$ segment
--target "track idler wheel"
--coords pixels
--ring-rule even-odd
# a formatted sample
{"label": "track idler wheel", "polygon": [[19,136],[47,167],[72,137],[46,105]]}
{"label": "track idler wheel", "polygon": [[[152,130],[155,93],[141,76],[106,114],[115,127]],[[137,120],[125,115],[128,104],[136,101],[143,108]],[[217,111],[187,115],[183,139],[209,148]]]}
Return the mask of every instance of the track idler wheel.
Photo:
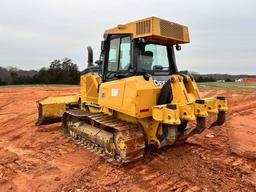
{"label": "track idler wheel", "polygon": [[122,159],[123,162],[128,162],[141,158],[144,154],[145,143],[144,138],[143,132],[139,129],[137,128],[133,128],[135,129],[130,129],[123,131],[119,131],[117,130],[114,134],[114,138],[115,152],[117,157],[121,159]]}
{"label": "track idler wheel", "polygon": [[77,136],[76,132],[74,131],[73,130],[74,125],[75,127],[75,123],[76,123],[80,120],[76,118],[69,115],[70,114],[64,113],[62,117],[62,126],[63,132],[65,136],[73,136],[71,137],[76,138]]}
{"label": "track idler wheel", "polygon": [[122,158],[126,158],[127,153],[126,153],[127,151],[127,147],[125,139],[120,132],[118,132],[115,134],[114,141],[115,145],[117,154],[119,154]]}
{"label": "track idler wheel", "polygon": [[62,117],[62,129],[65,136],[69,136],[70,135],[68,127],[69,115],[66,113],[64,113]]}

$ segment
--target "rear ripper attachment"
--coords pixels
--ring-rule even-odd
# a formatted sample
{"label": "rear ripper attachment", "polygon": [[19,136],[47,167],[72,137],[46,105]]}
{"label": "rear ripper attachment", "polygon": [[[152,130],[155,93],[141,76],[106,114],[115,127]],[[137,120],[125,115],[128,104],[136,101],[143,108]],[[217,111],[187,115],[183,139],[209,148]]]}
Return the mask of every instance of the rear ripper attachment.
{"label": "rear ripper attachment", "polygon": [[[169,80],[165,83],[169,85],[168,92],[172,92],[171,93],[172,102],[169,104],[165,104],[153,106],[152,113],[152,118],[162,124],[162,132],[158,139],[160,143],[158,143],[159,147],[173,144],[176,142],[185,141],[188,137],[193,135],[202,133],[205,129],[210,127],[219,126],[225,123],[225,118],[227,110],[227,101],[225,97],[221,96],[209,98],[201,98],[196,83],[191,75],[172,75]],[[193,125],[186,125],[190,121]],[[163,89],[167,88],[166,84]]]}
{"label": "rear ripper attachment", "polygon": [[105,157],[108,162],[116,163],[119,164],[131,162],[143,157],[144,153],[145,144],[143,132],[139,125],[134,124],[115,119],[114,117],[101,113],[93,113],[87,112],[80,110],[67,110],[63,115],[62,121],[62,125],[63,131],[65,135],[70,137],[77,142],[77,143],[94,152]]}

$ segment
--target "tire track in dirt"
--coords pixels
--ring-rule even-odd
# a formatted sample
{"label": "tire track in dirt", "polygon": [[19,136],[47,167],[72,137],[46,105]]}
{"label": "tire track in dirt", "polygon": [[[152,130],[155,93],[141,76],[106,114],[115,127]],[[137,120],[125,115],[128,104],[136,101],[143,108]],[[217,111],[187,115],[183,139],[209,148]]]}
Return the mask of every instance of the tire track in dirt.
{"label": "tire track in dirt", "polygon": [[9,102],[5,104],[0,106],[0,110],[3,110],[1,109],[13,103],[12,101],[10,102]]}

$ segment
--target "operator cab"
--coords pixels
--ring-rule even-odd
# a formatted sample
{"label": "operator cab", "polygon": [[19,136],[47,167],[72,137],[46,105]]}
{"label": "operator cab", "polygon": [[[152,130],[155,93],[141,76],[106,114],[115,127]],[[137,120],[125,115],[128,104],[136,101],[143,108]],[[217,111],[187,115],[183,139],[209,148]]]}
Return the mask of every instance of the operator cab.
{"label": "operator cab", "polygon": [[163,80],[168,79],[168,75],[177,73],[177,69],[176,65],[173,45],[169,44],[165,44],[155,43],[153,41],[149,41],[142,38],[133,39],[131,34],[123,34],[121,35],[106,35],[101,54],[103,62],[102,69],[103,82],[115,80],[131,76],[142,75],[147,79],[151,76],[163,77],[159,79]]}
{"label": "operator cab", "polygon": [[143,75],[146,81],[152,76],[155,79],[164,81],[169,75],[177,73],[174,51],[174,47],[176,44],[176,50],[180,49],[180,44],[188,43],[190,42],[188,28],[189,27],[155,17],[150,17],[125,24],[120,24],[113,28],[107,29],[104,33],[104,42],[102,40],[100,61],[96,63],[100,66],[99,71],[99,75],[102,76],[102,82],[111,81],[127,77],[134,76]]}

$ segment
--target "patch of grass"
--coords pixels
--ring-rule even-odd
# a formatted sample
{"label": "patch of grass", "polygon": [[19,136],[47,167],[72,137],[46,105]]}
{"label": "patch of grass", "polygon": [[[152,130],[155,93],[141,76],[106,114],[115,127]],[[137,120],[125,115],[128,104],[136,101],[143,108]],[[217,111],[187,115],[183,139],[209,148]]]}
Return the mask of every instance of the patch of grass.
{"label": "patch of grass", "polygon": [[206,83],[198,83],[198,86],[200,90],[215,89],[256,89],[256,82],[208,82]]}

